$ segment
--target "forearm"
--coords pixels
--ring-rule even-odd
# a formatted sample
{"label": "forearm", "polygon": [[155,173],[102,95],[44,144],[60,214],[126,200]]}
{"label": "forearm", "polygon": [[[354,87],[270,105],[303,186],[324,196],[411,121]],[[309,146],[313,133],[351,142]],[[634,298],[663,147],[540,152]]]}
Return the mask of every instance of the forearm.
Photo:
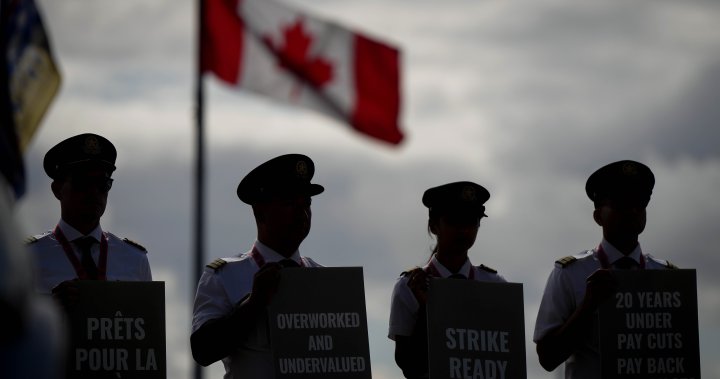
{"label": "forearm", "polygon": [[571,356],[581,345],[586,337],[591,331],[594,312],[590,309],[586,307],[579,307],[562,326],[552,331],[536,343],[536,349],[541,366],[548,371],[552,371]]}
{"label": "forearm", "polygon": [[246,298],[238,303],[230,314],[224,317],[210,320],[205,323],[191,335],[191,348],[193,357],[197,363],[203,366],[207,366],[232,354],[232,352],[240,346],[247,337],[250,330],[255,327],[255,320],[257,316],[264,308]]}
{"label": "forearm", "polygon": [[427,321],[425,315],[425,307],[421,306],[418,312],[418,319],[411,336],[396,336],[395,360],[397,364],[401,369],[405,377],[409,379],[414,378],[428,378],[428,351],[427,328]]}
{"label": "forearm", "polygon": [[396,336],[395,360],[398,366],[402,371],[405,378],[411,379],[428,377],[428,358],[427,345],[426,341],[421,341],[415,336]]}

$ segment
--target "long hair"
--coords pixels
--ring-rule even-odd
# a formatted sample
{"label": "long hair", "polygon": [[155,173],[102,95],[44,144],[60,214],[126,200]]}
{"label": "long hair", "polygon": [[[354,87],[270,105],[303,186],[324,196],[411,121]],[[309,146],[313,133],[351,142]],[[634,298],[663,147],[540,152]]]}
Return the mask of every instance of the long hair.
{"label": "long hair", "polygon": [[[432,227],[431,225],[436,222],[439,218],[441,213],[436,210],[430,209],[429,212],[428,222],[427,229],[428,235],[430,236],[431,240],[435,235],[432,231]],[[431,247],[430,252],[431,250],[431,253],[427,261],[429,262],[433,255],[437,253],[438,248],[438,244],[436,242],[435,245]]]}

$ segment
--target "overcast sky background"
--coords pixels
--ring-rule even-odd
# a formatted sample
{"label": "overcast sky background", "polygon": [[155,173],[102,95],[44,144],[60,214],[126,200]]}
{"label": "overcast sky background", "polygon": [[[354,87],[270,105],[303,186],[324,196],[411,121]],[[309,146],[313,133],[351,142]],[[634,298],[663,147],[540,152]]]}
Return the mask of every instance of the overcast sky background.
{"label": "overcast sky background", "polygon": [[[386,338],[391,289],[399,272],[425,262],[433,243],[426,231],[427,213],[420,200],[424,189],[451,181],[472,180],[488,188],[492,195],[471,256],[472,263],[492,266],[511,281],[524,283],[528,378],[556,378],[539,367],[531,338],[538,304],[554,260],[598,245],[602,230],[592,221],[592,205],[583,192],[585,180],[597,167],[621,159],[636,159],[649,165],[656,175],[656,187],[648,211],[648,226],[640,241],[645,251],[685,268],[697,268],[702,375],[706,378],[720,377],[720,264],[718,222],[720,215],[720,127],[720,4],[712,1],[642,1],[624,2],[432,0],[293,0],[292,4],[396,44],[403,52],[403,124],[407,139],[398,149],[372,141],[323,116],[229,89],[213,77],[206,77],[207,192],[206,261],[247,251],[256,237],[250,208],[235,198],[236,183],[252,168],[274,156],[295,151],[309,155],[317,163],[315,180],[327,189],[313,201],[313,228],[300,251],[327,266],[364,266],[373,378],[382,379],[402,377],[393,360],[393,343]],[[51,229],[59,218],[59,205],[42,170],[42,156],[57,142],[75,134],[93,132],[106,136],[118,147],[117,172],[102,225],[106,229],[146,245],[155,279],[166,281],[168,378],[191,378],[192,359],[189,350],[191,298],[194,291],[192,213],[194,157],[193,84],[196,20],[194,3],[187,0],[120,1],[39,0],[63,78],[62,87],[26,155],[29,191],[22,199],[17,212],[27,235]],[[221,363],[207,369],[207,377],[222,377]]]}

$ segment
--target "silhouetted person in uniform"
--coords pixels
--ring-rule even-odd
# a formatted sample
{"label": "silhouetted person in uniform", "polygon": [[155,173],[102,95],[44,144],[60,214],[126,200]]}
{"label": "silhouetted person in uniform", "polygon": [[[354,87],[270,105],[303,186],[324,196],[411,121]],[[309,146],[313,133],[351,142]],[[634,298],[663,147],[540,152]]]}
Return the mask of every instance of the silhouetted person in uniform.
{"label": "silhouetted person in uniform", "polygon": [[660,269],[675,268],[671,263],[653,257],[643,252],[637,238],[644,230],[646,223],[646,211],[655,183],[654,175],[646,165],[635,161],[623,160],[606,165],[593,173],[586,182],[586,194],[594,204],[593,220],[603,229],[603,241],[595,248],[570,257],[559,259],[549,277],[538,313],[534,335],[538,355],[541,365],[549,372],[565,361],[565,378],[586,379],[600,378],[600,359],[598,347],[597,310],[600,304],[615,292],[615,284],[611,271],[621,269]]}
{"label": "silhouetted person in uniform", "polygon": [[120,238],[101,228],[100,221],[105,211],[109,192],[113,182],[111,176],[115,169],[116,149],[110,141],[99,135],[88,133],[71,137],[57,144],[46,153],[43,164],[45,172],[52,180],[51,188],[54,195],[60,202],[61,218],[53,230],[30,238],[27,242],[34,256],[37,271],[36,276],[38,292],[52,293],[65,304],[75,296],[72,283],[76,280],[141,281],[151,281],[152,277],[146,249],[137,243],[125,238]]}
{"label": "silhouetted person in uniform", "polygon": [[311,197],[319,194],[325,190],[321,185],[310,183],[315,170],[313,161],[309,157],[299,154],[288,154],[271,159],[254,169],[243,178],[237,189],[237,194],[241,201],[251,205],[257,227],[257,238],[249,251],[227,258],[217,259],[206,267],[199,282],[195,299],[191,340],[191,346],[194,359],[204,367],[222,359],[226,370],[225,378],[271,378],[275,376],[270,347],[267,307],[277,289],[280,271],[284,267],[320,267],[312,259],[300,255],[299,246],[309,233],[311,226]]}
{"label": "silhouetted person in uniform", "polygon": [[486,216],[484,203],[491,197],[485,188],[475,183],[463,181],[451,183],[428,189],[422,197],[422,202],[429,210],[428,231],[436,236],[437,242],[430,259],[426,265],[403,273],[396,283],[392,295],[388,338],[395,340],[395,360],[407,379],[428,378],[428,352],[426,306],[426,297],[429,281],[435,278],[454,278],[490,282],[506,282],[506,280],[493,269],[483,265],[473,266],[468,257],[468,252],[475,242],[481,219]]}

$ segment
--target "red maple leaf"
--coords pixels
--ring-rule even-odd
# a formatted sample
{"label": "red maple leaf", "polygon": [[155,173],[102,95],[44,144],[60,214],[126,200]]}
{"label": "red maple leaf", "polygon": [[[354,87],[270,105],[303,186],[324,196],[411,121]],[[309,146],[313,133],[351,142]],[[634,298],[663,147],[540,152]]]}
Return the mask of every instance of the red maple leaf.
{"label": "red maple leaf", "polygon": [[330,61],[320,56],[310,56],[309,52],[313,39],[311,35],[307,33],[304,27],[302,18],[298,18],[296,22],[289,26],[283,27],[283,36],[284,38],[282,47],[275,46],[273,42],[269,36],[264,36],[263,41],[275,54],[278,58],[278,66],[281,68],[290,72],[301,80],[306,82],[311,86],[315,88],[320,88],[332,80],[333,74],[333,67]]}

